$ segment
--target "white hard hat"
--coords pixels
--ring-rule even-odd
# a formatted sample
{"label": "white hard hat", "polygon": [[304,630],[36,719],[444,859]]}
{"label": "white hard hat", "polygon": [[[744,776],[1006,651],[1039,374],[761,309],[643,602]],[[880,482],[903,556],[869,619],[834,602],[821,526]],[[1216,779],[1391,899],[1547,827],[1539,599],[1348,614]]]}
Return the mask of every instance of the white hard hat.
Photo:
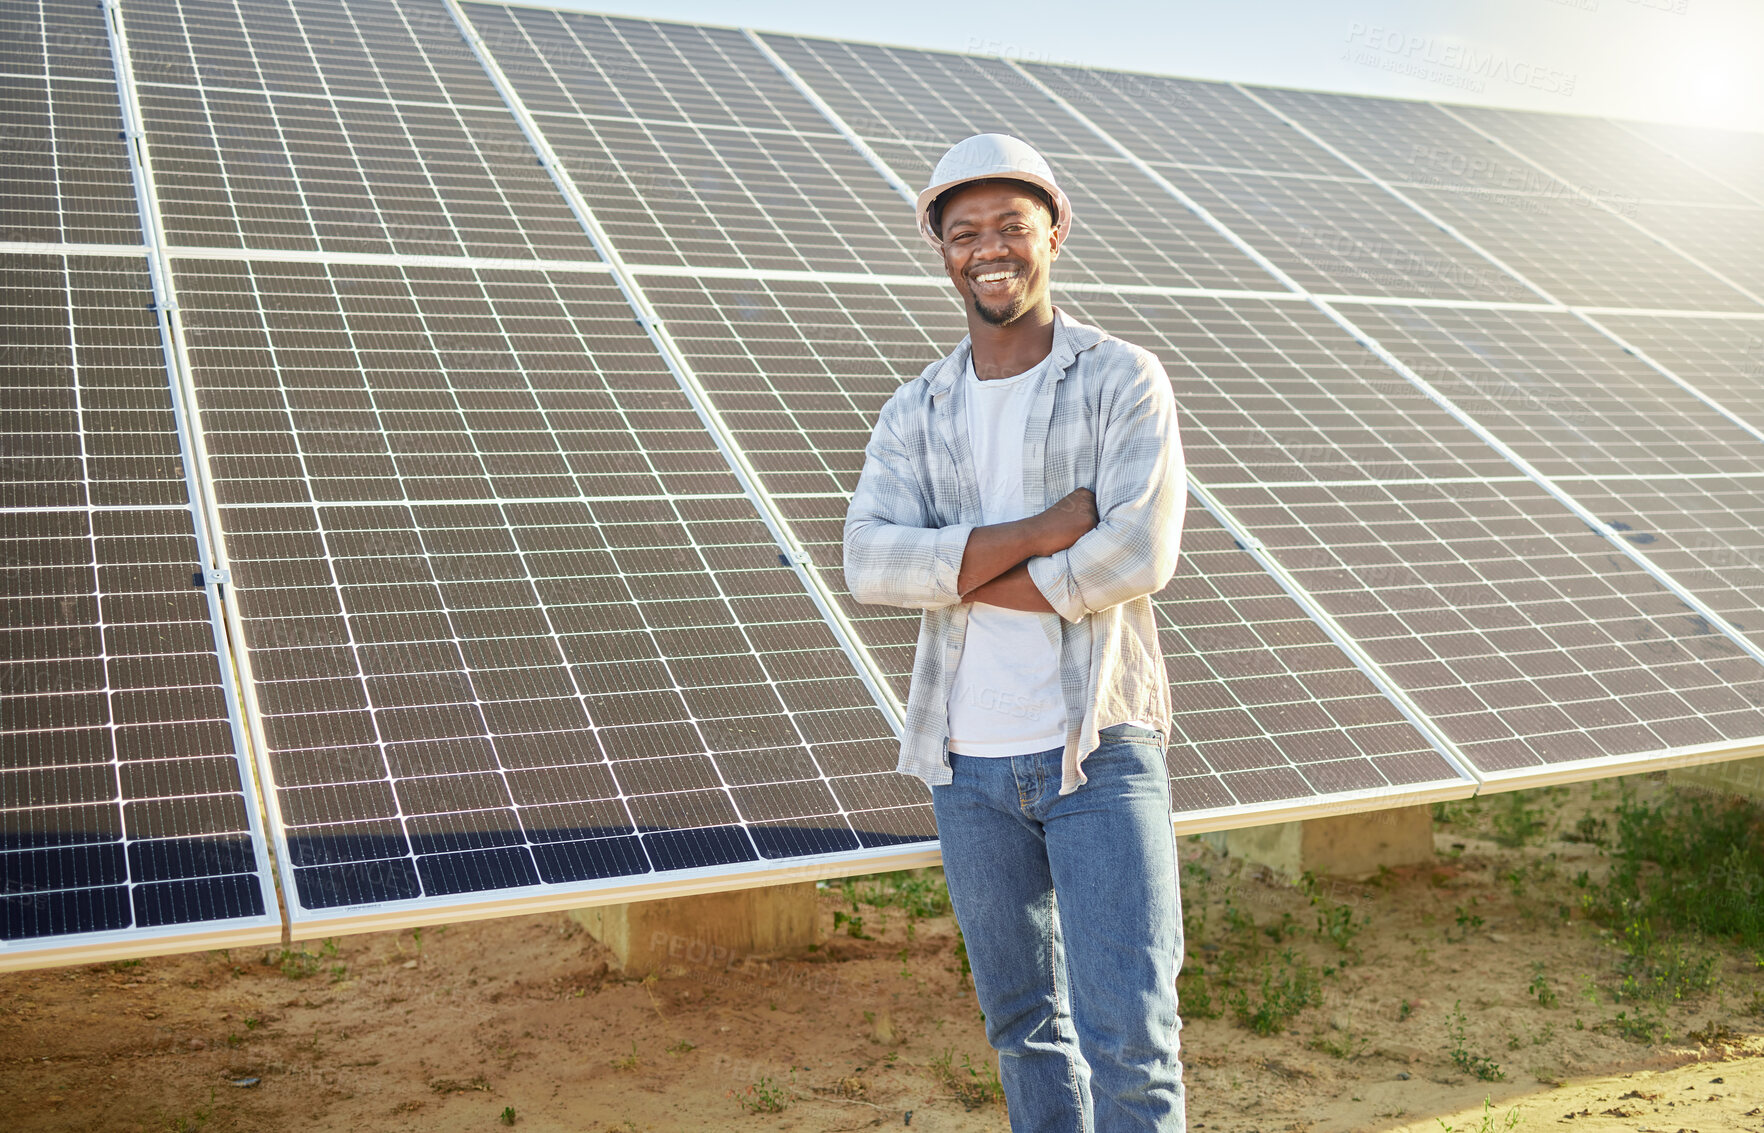
{"label": "white hard hat", "polygon": [[943,242],[937,231],[932,228],[929,216],[931,205],[944,192],[962,183],[992,179],[1011,179],[1031,183],[1046,191],[1054,205],[1054,226],[1062,244],[1070,230],[1072,215],[1070,201],[1057,184],[1047,161],[1029,144],[1011,135],[988,133],[969,137],[950,148],[935,166],[929,185],[918,195],[916,206],[920,232],[933,247],[941,251]]}

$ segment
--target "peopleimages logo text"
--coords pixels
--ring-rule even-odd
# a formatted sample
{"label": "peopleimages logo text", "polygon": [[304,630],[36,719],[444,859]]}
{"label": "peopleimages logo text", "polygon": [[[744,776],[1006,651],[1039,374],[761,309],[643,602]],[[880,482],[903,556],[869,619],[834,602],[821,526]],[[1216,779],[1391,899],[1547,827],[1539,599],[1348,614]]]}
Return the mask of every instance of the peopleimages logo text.
{"label": "peopleimages logo text", "polygon": [[1347,41],[1359,50],[1348,53],[1351,61],[1433,78],[1480,90],[1483,82],[1502,82],[1565,96],[1572,95],[1578,75],[1500,53],[1458,43],[1441,42],[1432,36],[1409,33],[1402,30],[1352,21],[1348,28]]}

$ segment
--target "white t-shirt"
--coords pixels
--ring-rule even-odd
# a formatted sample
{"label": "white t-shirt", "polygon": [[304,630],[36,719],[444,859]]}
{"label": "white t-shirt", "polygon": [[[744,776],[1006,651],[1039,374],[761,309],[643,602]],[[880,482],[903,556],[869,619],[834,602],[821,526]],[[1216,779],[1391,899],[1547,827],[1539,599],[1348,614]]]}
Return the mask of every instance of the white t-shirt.
{"label": "white t-shirt", "polygon": [[[969,612],[963,651],[952,683],[948,705],[949,751],[968,756],[1011,757],[1065,746],[1066,714],[1060,681],[1059,651],[1043,631],[1040,614],[975,602]],[[1032,514],[1025,504],[1022,458],[1027,420],[1046,361],[1014,377],[980,381],[970,360],[965,376],[966,421],[986,525],[1009,522]]]}

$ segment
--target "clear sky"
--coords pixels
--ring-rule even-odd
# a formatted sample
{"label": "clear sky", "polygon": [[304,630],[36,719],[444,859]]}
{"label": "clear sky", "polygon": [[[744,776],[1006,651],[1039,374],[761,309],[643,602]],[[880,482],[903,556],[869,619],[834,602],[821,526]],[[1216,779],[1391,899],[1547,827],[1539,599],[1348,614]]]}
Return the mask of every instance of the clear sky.
{"label": "clear sky", "polygon": [[799,0],[748,0],[739,4],[702,0],[563,0],[550,6],[972,52],[1117,69],[1304,88],[1764,130],[1764,0],[1228,0],[1134,3],[1127,0],[1085,0],[1058,4],[1043,0],[861,0],[855,3]]}

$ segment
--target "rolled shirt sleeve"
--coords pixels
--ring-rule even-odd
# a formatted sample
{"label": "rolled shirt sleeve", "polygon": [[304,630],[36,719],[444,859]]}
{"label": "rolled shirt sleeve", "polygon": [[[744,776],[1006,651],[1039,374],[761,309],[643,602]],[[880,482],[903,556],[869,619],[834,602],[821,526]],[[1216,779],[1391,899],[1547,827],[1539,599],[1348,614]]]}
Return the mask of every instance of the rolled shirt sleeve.
{"label": "rolled shirt sleeve", "polygon": [[1163,588],[1175,573],[1186,501],[1186,482],[1173,393],[1161,363],[1146,353],[1129,381],[1115,392],[1103,421],[1095,491],[1100,523],[1065,551],[1028,561],[1030,577],[1055,611],[1069,623]]}
{"label": "rolled shirt sleeve", "polygon": [[896,400],[886,404],[865,450],[865,463],[843,527],[843,562],[847,588],[857,602],[932,611],[961,602],[957,580],[972,524],[929,527],[928,492],[919,482],[915,465],[894,427]]}

